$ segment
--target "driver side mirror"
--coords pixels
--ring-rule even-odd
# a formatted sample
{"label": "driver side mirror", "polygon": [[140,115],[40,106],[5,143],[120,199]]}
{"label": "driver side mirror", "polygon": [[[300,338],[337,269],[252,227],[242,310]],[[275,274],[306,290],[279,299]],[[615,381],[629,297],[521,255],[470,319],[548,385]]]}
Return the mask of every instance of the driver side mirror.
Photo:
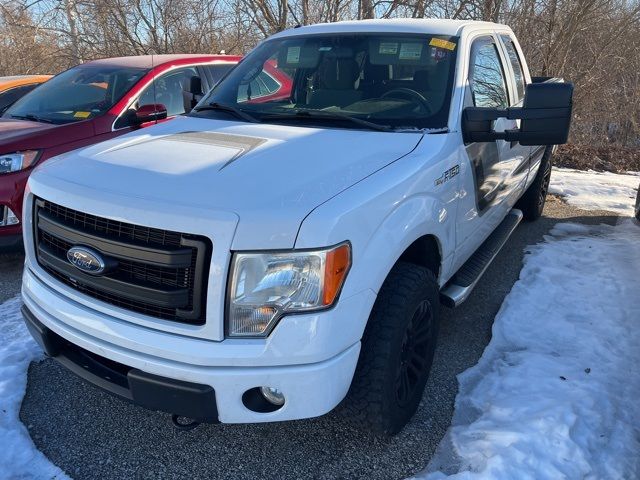
{"label": "driver side mirror", "polygon": [[[465,143],[480,142],[489,142],[497,140],[516,141],[525,146],[550,145],[557,145],[566,143],[568,138],[571,120],[573,87],[571,83],[545,83],[530,83],[526,88],[524,101],[522,107],[512,107],[504,109],[480,107],[468,107],[464,109],[462,119],[463,138]],[[499,118],[516,119],[522,119],[520,129],[508,130],[501,132],[493,131],[492,123]]]}
{"label": "driver side mirror", "polygon": [[132,119],[132,123],[136,126],[139,126],[144,123],[162,120],[167,118],[167,108],[162,104],[147,104],[139,107],[135,112],[135,114]]}

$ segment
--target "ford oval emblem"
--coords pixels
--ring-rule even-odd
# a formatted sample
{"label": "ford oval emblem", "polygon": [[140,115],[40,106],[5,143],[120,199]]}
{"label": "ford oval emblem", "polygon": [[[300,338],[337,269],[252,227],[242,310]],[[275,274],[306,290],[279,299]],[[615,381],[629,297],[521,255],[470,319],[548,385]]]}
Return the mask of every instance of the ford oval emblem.
{"label": "ford oval emblem", "polygon": [[70,263],[83,272],[95,275],[103,273],[106,267],[105,261],[98,252],[87,247],[79,246],[71,247],[67,252],[67,258]]}

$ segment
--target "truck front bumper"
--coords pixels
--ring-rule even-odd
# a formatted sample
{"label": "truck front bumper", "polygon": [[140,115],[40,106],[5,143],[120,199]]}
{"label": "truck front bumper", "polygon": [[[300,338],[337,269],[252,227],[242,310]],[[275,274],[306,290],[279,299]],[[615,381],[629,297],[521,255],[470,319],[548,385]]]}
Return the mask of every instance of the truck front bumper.
{"label": "truck front bumper", "polygon": [[213,387],[166,378],[151,374],[113,362],[92,353],[67,341],[41,323],[26,306],[22,306],[22,313],[28,330],[47,355],[54,358],[60,363],[85,380],[109,392],[134,403],[148,408],[191,418],[200,422],[218,422],[218,417],[215,393]]}
{"label": "truck front bumper", "polygon": [[[254,365],[205,365],[168,358],[159,346],[156,352],[141,351],[107,341],[104,335],[96,336],[90,328],[78,329],[78,325],[87,326],[98,313],[65,298],[51,290],[25,268],[23,291],[26,323],[32,334],[47,353],[72,371],[94,384],[141,406],[208,422],[239,423],[253,423],[291,420],[320,416],[334,409],[348,392],[359,356],[360,342],[355,343],[329,359],[311,363],[279,365],[260,364],[259,357]],[[260,411],[252,406],[245,394],[262,386],[275,388],[284,394],[285,404],[274,411]],[[166,333],[159,333],[167,344],[172,344],[174,339],[187,352],[199,351],[209,345],[211,349],[221,348],[220,342],[205,342],[201,339],[182,337]],[[247,341],[246,348],[256,342]],[[228,346],[232,350],[242,345]]]}

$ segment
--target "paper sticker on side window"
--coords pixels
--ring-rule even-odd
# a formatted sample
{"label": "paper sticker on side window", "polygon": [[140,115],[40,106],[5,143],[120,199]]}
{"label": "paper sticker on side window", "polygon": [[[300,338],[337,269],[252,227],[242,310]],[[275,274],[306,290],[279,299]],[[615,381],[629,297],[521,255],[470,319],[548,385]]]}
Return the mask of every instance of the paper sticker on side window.
{"label": "paper sticker on side window", "polygon": [[421,58],[422,50],[422,43],[401,43],[400,51],[399,55],[399,59],[404,60],[418,60]]}
{"label": "paper sticker on side window", "polygon": [[398,50],[398,43],[392,42],[381,42],[379,45],[379,54],[386,55],[396,55]]}
{"label": "paper sticker on side window", "polygon": [[299,46],[295,46],[293,47],[289,47],[287,50],[287,55],[286,60],[288,64],[292,64],[299,63],[300,59],[300,55],[301,47]]}

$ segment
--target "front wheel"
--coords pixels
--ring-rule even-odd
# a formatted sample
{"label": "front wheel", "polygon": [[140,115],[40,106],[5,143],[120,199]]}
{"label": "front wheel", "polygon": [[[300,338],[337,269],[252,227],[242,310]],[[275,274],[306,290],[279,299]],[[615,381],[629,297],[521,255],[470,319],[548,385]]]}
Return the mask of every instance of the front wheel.
{"label": "front wheel", "polygon": [[400,262],[395,266],[383,284],[370,316],[362,341],[362,349],[352,384],[343,405],[343,412],[350,421],[385,436],[394,435],[402,429],[415,413],[422,397],[432,364],[438,331],[439,309],[439,290],[435,276],[426,268],[412,264]]}
{"label": "front wheel", "polygon": [[545,204],[550,182],[552,167],[552,146],[546,148],[541,161],[539,169],[533,182],[514,206],[522,211],[524,219],[528,221],[534,221],[541,217]]}

